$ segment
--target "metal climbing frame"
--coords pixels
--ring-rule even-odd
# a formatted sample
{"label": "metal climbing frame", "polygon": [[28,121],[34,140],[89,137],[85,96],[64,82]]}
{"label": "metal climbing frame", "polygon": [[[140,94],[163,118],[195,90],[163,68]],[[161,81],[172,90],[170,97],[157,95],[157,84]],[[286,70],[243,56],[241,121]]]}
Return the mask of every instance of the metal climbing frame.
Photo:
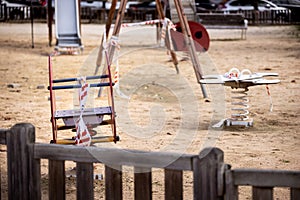
{"label": "metal climbing frame", "polygon": [[[116,133],[115,115],[113,93],[113,85],[110,70],[110,66],[107,67],[107,74],[102,75],[98,76],[91,76],[83,77],[87,80],[97,80],[97,82],[89,84],[89,87],[109,87],[108,92],[108,106],[104,107],[88,108],[84,108],[82,114],[80,109],[62,110],[57,110],[56,105],[55,90],[74,89],[79,89],[83,86],[78,82],[80,78],[53,79],[52,60],[50,55],[48,59],[49,71],[49,85],[48,89],[50,93],[51,118],[53,138],[51,142],[59,144],[75,144],[75,137],[67,139],[62,139],[58,138],[58,131],[63,130],[70,129],[73,131],[77,131],[76,122],[81,115],[84,122],[87,127],[89,132],[94,133],[91,135],[96,135],[96,131],[92,129],[102,125],[111,125],[112,132],[112,136],[91,136],[91,143],[108,142],[116,142],[120,140]],[[108,120],[104,120],[104,116],[108,116],[110,118]],[[74,84],[65,85],[65,83],[69,83],[71,82],[76,83]],[[62,120],[63,124],[58,124],[58,120]]]}

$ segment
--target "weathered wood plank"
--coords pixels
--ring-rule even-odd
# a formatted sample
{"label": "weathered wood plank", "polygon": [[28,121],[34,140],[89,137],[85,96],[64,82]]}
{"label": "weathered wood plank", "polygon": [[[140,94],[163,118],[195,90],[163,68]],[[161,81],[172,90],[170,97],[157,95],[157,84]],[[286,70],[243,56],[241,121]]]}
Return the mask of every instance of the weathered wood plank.
{"label": "weathered wood plank", "polygon": [[77,184],[77,200],[93,200],[94,198],[93,176],[93,163],[81,163],[77,162],[76,168]]}
{"label": "weathered wood plank", "polygon": [[234,185],[233,175],[231,169],[230,171],[230,166],[227,165],[226,169],[225,170],[225,189],[224,200],[238,200],[238,186]]}
{"label": "weathered wood plank", "polygon": [[250,185],[262,187],[295,187],[295,188],[300,186],[300,171],[275,170],[250,169],[235,169],[231,171],[233,171],[234,183],[236,185]]}
{"label": "weathered wood plank", "polygon": [[151,168],[143,168],[135,167],[134,170],[134,193],[135,199],[150,200],[152,199],[152,177]]}
{"label": "weathered wood plank", "polygon": [[122,200],[122,170],[121,166],[109,166],[105,165],[105,194],[106,200],[112,200],[110,199],[118,200]]}
{"label": "weathered wood plank", "polygon": [[6,132],[9,130],[4,129],[0,129],[0,144],[2,144],[6,145]]}
{"label": "weathered wood plank", "polygon": [[39,159],[35,160],[33,157],[33,150],[35,139],[35,128],[31,124],[27,124],[23,123],[14,125],[7,133],[6,137],[7,141],[7,154],[8,176],[8,198],[11,199],[29,200],[32,199],[41,199],[40,176],[40,163]]}
{"label": "weathered wood plank", "polygon": [[29,182],[29,187],[30,199],[32,199],[36,200],[41,199],[41,168],[40,159],[35,159],[34,156],[34,150],[35,134],[33,134],[31,139],[33,142],[29,145],[28,146],[28,153],[29,165],[27,170],[30,177]]}
{"label": "weathered wood plank", "polygon": [[86,147],[84,148],[72,145],[42,144],[35,144],[35,158],[41,159],[42,158],[60,160],[71,160],[77,162],[82,162],[105,163],[103,164],[112,163],[115,165],[124,165],[141,167],[148,168],[162,168],[166,167],[170,169],[187,170],[192,170],[192,159],[194,155],[174,153],[158,152],[151,152],[132,150],[112,148],[104,148]]}
{"label": "weathered wood plank", "polygon": [[291,188],[291,200],[299,200],[300,198],[300,188]]}
{"label": "weathered wood plank", "polygon": [[222,199],[222,197],[218,195],[218,173],[220,165],[221,164],[223,164],[223,153],[220,149],[216,148],[206,148],[200,152],[199,157],[195,157],[193,162],[194,188],[194,199],[200,199],[211,200]]}
{"label": "weathered wood plank", "polygon": [[65,165],[64,161],[50,160],[48,165],[49,169],[48,177],[49,175],[49,199],[63,200],[66,198],[65,187]]}
{"label": "weathered wood plank", "polygon": [[[6,145],[6,131],[8,131],[4,129],[0,129],[0,146],[2,144]],[[1,190],[2,192],[1,187],[1,164],[0,166],[0,199],[2,199],[1,196]]]}
{"label": "weathered wood plank", "polygon": [[1,168],[2,170],[1,165],[0,163],[0,200],[2,199],[1,195],[2,191],[1,187],[2,183],[1,185],[2,181],[1,179],[2,175]]}
{"label": "weathered wood plank", "polygon": [[183,199],[183,172],[180,170],[174,170],[166,169],[165,172],[165,199],[172,200],[179,200]]}
{"label": "weathered wood plank", "polygon": [[271,187],[252,187],[252,199],[255,200],[273,200],[273,188]]}

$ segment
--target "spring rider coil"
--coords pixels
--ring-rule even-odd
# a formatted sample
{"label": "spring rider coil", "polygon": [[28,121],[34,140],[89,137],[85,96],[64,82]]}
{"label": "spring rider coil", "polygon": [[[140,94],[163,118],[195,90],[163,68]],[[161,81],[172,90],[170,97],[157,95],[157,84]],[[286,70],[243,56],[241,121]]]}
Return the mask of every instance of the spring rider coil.
{"label": "spring rider coil", "polygon": [[203,79],[199,81],[204,84],[220,84],[231,87],[231,95],[232,93],[231,100],[231,109],[232,113],[230,118],[221,120],[221,121],[212,127],[231,126],[244,126],[246,127],[253,126],[253,119],[249,118],[249,99],[247,95],[250,86],[263,85],[276,84],[281,81],[277,79],[269,80],[265,79],[262,77],[274,76],[278,76],[278,73],[251,73],[251,71],[247,69],[241,71],[236,68],[232,68],[231,70],[223,75],[207,75],[203,76]]}

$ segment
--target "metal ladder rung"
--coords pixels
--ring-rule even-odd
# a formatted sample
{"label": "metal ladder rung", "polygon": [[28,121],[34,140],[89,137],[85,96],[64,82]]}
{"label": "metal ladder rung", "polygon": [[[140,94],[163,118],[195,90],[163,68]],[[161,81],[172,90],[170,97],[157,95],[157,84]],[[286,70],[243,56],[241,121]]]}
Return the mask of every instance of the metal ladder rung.
{"label": "metal ladder rung", "polygon": [[[112,114],[112,111],[110,106],[106,107],[101,107],[91,108],[85,109],[83,113],[83,117],[86,116],[99,116],[108,115]],[[54,113],[54,117],[55,119],[64,118],[75,118],[80,116],[81,112],[79,109],[75,109],[77,110],[59,110]]]}
{"label": "metal ladder rung", "polygon": [[[94,128],[98,126],[107,125],[112,124],[112,120],[110,119],[106,120],[104,120],[99,124],[88,124],[90,125]],[[70,126],[64,125],[57,125],[57,130],[61,130],[74,129],[76,128],[75,125]]]}
{"label": "metal ladder rung", "polygon": [[[79,88],[83,87],[79,84],[75,84],[77,85],[66,85],[56,86],[52,86],[52,89],[54,90],[65,89],[70,89]],[[102,83],[90,84],[90,87],[106,87],[112,85],[113,87],[114,83],[104,82],[106,83]],[[48,88],[49,91],[50,87],[50,85]]]}

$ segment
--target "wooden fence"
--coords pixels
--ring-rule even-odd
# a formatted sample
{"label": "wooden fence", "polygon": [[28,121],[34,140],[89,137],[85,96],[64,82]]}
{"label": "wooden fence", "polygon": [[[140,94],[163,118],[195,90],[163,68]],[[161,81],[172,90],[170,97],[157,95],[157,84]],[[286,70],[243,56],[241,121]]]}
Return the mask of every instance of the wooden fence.
{"label": "wooden fence", "polygon": [[0,22],[22,22],[26,23],[30,22],[31,18],[31,14],[35,20],[36,21],[46,22],[47,16],[47,12],[46,7],[36,6],[31,6],[33,7],[27,6],[13,7],[9,7],[5,5],[7,4],[0,4]]}
{"label": "wooden fence", "polygon": [[[300,198],[300,171],[266,170],[244,169],[230,169],[230,165],[223,163],[223,152],[217,148],[207,148],[201,151],[199,155],[194,155],[158,152],[145,152],[133,150],[124,150],[112,148],[101,148],[89,147],[85,148],[74,146],[35,143],[35,128],[30,124],[18,124],[7,130],[0,130],[0,144],[7,145],[7,166],[8,188],[8,198],[12,200],[30,200],[41,199],[41,159],[48,159],[49,176],[49,199],[66,199],[65,180],[65,161],[70,160],[76,162],[76,171],[77,199],[84,199],[85,200],[94,198],[93,182],[93,163],[97,163],[101,162],[98,158],[105,161],[105,195],[106,199],[123,199],[122,176],[122,166],[133,166],[136,173],[134,173],[134,195],[135,199],[152,199],[152,177],[151,168],[160,168],[164,169],[164,177],[165,199],[183,199],[183,171],[192,171],[193,175],[193,195],[194,199],[202,199],[206,200],[221,199],[226,199],[231,200],[238,199],[238,186],[243,185],[253,186],[253,191],[252,198],[255,200],[261,199],[266,200],[273,199],[273,187],[289,187],[291,192],[290,199],[295,200]],[[164,161],[174,161],[166,165]]]}
{"label": "wooden fence", "polygon": [[275,24],[291,24],[291,13],[289,10],[281,11],[273,10],[270,10],[266,11],[260,11],[255,13],[254,11],[238,11],[243,14],[244,14],[245,18],[249,21],[250,24]]}
{"label": "wooden fence", "polygon": [[291,24],[295,24],[300,21],[294,21],[292,20],[297,20],[296,18],[292,18],[292,14],[289,10],[283,11],[270,10],[268,11],[259,11],[255,12],[252,10],[241,10],[239,11],[230,11],[225,12],[221,11],[202,11],[196,14],[197,15],[202,15],[206,14],[219,15],[223,14],[224,15],[229,14],[227,15],[234,14],[239,14],[243,15],[245,19],[247,19],[249,24],[252,25],[259,25],[257,24],[266,25],[278,25]]}
{"label": "wooden fence", "polygon": [[29,6],[15,7],[9,7],[4,4],[1,4],[0,7],[0,20],[3,21],[13,21],[22,22],[29,21],[30,19],[31,8]]}

